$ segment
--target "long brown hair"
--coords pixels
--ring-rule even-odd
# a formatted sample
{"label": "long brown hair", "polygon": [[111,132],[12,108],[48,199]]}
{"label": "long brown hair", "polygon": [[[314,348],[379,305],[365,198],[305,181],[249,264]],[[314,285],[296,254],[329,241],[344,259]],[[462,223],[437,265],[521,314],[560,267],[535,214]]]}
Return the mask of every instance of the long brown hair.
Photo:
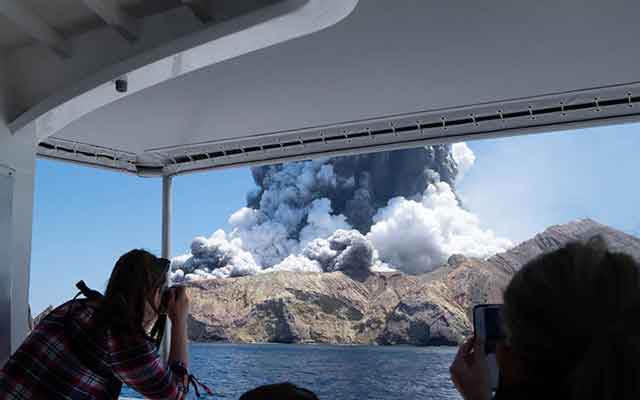
{"label": "long brown hair", "polygon": [[586,244],[574,243],[536,259],[524,266],[514,277],[504,293],[504,317],[508,340],[514,353],[521,361],[531,383],[560,388],[568,399],[640,399],[640,267],[630,256],[607,251],[606,242],[597,236]]}
{"label": "long brown hair", "polygon": [[151,307],[155,307],[155,295],[158,289],[165,285],[167,273],[169,268],[169,261],[157,257],[145,250],[137,249],[129,252],[120,257],[116,263],[111,275],[104,295],[96,312],[96,316],[99,325],[106,329],[112,329],[124,331],[130,333],[137,333],[144,332],[143,326],[148,303]]}

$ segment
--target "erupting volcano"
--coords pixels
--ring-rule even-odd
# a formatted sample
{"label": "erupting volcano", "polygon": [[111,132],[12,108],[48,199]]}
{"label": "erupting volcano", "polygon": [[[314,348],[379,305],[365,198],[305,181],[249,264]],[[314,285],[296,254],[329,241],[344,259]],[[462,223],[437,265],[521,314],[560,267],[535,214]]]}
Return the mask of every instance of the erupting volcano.
{"label": "erupting volcano", "polygon": [[229,217],[231,232],[217,230],[210,238],[198,237],[193,240],[190,253],[173,259],[174,281],[243,276],[275,271],[346,272],[397,270],[411,274],[425,273],[442,264],[454,253],[483,259],[512,247],[511,241],[495,236],[491,231],[482,228],[477,217],[462,207],[455,190],[456,184],[475,162],[474,153],[464,143],[440,145],[411,149],[257,167],[251,170],[257,188],[247,195],[247,205]]}

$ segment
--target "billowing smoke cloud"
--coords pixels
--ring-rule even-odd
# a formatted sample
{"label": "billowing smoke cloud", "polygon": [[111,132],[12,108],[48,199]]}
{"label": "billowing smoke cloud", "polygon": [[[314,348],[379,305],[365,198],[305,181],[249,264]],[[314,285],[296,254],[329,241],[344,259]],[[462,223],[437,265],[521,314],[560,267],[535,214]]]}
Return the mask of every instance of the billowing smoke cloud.
{"label": "billowing smoke cloud", "polygon": [[458,182],[460,182],[468,171],[471,169],[475,162],[476,157],[472,150],[464,142],[460,142],[452,145],[452,156],[458,167],[458,174],[456,180]]}
{"label": "billowing smoke cloud", "polygon": [[451,146],[441,145],[415,149],[291,163],[253,168],[252,172],[257,188],[248,195],[246,207],[240,209],[229,218],[231,232],[218,230],[209,238],[199,237],[194,239],[190,254],[173,259],[174,278],[190,280],[251,275],[281,270],[294,271],[359,273],[368,271],[398,269],[410,273],[426,272],[445,262],[447,257],[455,253],[485,258],[512,245],[508,241],[495,237],[491,231],[482,230],[476,216],[461,208],[455,193],[455,184],[476,160],[473,153],[464,143]]}
{"label": "billowing smoke cloud", "polygon": [[191,257],[182,256],[172,260],[172,270],[181,270],[180,275],[174,276],[174,279],[184,278],[188,280],[195,280],[199,278],[229,277],[251,275],[258,273],[261,269],[250,252],[243,250],[241,245],[238,241],[228,237],[224,231],[218,229],[210,238],[196,237],[191,244]]}
{"label": "billowing smoke cloud", "polygon": [[482,230],[478,219],[475,215],[461,208],[457,199],[450,186],[445,181],[429,185],[420,200],[408,200],[402,197],[392,199],[387,207],[378,211],[374,218],[375,223],[367,237],[379,252],[380,258],[388,263],[401,268],[404,272],[416,274],[429,271],[443,264],[451,254],[462,254],[473,257],[483,257],[507,250],[512,246],[510,241],[498,238],[490,230]]}
{"label": "billowing smoke cloud", "polygon": [[341,157],[325,160],[291,163],[253,168],[252,173],[258,189],[248,196],[248,207],[259,211],[268,220],[284,223],[295,239],[303,226],[308,208],[315,199],[327,198],[335,215],[343,215],[348,223],[363,234],[368,233],[373,221],[373,217],[379,208],[385,207],[390,199],[399,196],[410,198],[424,192],[428,184],[441,181],[454,185],[459,170],[449,146],[440,145],[423,148]]}

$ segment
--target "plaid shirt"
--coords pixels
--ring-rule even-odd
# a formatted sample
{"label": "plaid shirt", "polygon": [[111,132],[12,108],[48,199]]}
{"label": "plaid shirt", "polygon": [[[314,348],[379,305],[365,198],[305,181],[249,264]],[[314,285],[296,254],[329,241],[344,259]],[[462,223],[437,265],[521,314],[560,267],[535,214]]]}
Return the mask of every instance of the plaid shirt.
{"label": "plaid shirt", "polygon": [[182,399],[187,390],[184,369],[168,367],[158,354],[154,344],[144,334],[127,336],[108,333],[96,334],[92,317],[96,304],[88,300],[73,300],[57,308],[41,321],[0,372],[0,400],[51,399],[118,399],[123,382],[148,399]]}

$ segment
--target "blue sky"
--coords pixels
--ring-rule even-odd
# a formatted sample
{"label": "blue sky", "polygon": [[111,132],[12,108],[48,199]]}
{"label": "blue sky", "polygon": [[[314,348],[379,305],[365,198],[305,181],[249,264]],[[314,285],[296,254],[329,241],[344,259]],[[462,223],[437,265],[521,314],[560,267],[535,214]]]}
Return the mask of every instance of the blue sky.
{"label": "blue sky", "polygon": [[[459,186],[459,194],[465,206],[478,215],[482,225],[515,242],[527,239],[550,225],[586,216],[640,237],[640,214],[636,211],[640,193],[637,176],[640,169],[640,124],[594,128],[558,133],[469,142],[469,146],[476,154],[476,163]],[[157,253],[160,249],[161,209],[161,181],[148,179],[48,160],[38,160],[37,165],[30,297],[34,315],[50,304],[58,305],[75,295],[74,283],[83,278],[90,286],[103,290],[117,256],[133,248],[145,248]],[[249,168],[239,168],[177,177],[174,181],[173,255],[186,253],[193,236],[212,234],[217,228],[226,228],[228,216],[245,204],[246,193],[254,187]]]}

